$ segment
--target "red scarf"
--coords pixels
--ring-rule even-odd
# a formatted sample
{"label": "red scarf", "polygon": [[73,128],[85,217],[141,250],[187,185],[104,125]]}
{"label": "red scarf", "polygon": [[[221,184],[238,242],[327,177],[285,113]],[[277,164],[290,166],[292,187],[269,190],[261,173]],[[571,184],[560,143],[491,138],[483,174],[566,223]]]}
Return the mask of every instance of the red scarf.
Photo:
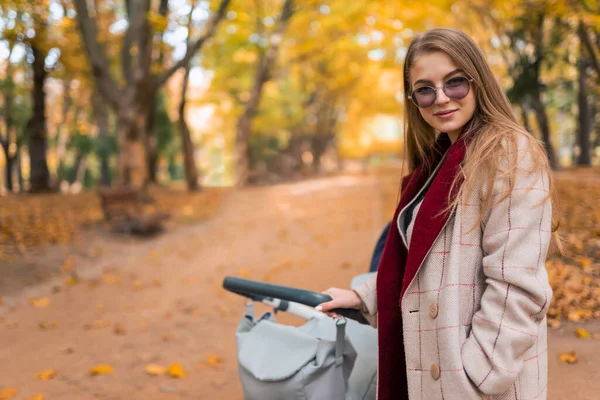
{"label": "red scarf", "polygon": [[[453,179],[460,170],[460,164],[464,159],[466,146],[463,134],[453,145],[446,133],[441,133],[426,157],[429,161],[427,169],[422,162],[410,175],[403,179],[401,198],[394,215],[379,265],[377,281],[378,333],[379,346],[378,400],[397,400],[408,399],[407,375],[403,339],[401,307],[401,299],[406,289],[416,275],[421,264],[450,215],[438,215],[448,204],[448,197]],[[441,159],[447,149],[447,156],[428,189],[416,218],[411,239],[410,248],[408,252],[400,237],[397,224],[398,214],[417,194]],[[452,192],[458,191],[460,184]]]}

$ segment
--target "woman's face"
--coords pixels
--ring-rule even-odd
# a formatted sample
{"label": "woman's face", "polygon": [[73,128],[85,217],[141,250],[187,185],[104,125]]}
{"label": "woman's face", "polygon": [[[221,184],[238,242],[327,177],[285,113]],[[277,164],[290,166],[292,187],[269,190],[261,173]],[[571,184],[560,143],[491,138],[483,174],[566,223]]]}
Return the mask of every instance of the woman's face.
{"label": "woman's face", "polygon": [[[436,130],[447,133],[454,142],[459,135],[461,130],[472,117],[476,107],[476,100],[472,83],[468,82],[469,89],[467,95],[461,99],[456,99],[466,92],[464,77],[468,78],[466,74],[458,68],[446,54],[441,52],[420,54],[414,62],[410,70],[411,92],[415,98],[417,89],[423,105],[434,98],[432,91],[423,87],[435,87],[435,100],[428,108],[419,108],[420,113],[425,121]],[[446,93],[441,89],[446,84]],[[449,98],[448,94],[455,99]]]}

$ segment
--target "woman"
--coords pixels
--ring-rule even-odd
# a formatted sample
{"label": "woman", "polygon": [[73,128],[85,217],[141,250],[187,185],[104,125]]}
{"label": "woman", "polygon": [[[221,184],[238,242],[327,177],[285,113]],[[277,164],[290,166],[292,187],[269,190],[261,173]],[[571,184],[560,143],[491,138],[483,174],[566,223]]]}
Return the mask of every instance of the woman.
{"label": "woman", "polygon": [[337,308],[359,308],[379,333],[378,400],[416,399],[545,399],[547,395],[546,314],[553,294],[544,265],[554,226],[552,219],[553,187],[548,162],[543,147],[517,123],[508,100],[477,45],[464,33],[451,29],[434,29],[414,39],[408,48],[404,68],[406,146],[410,172],[402,181],[402,195],[393,219],[376,276],[353,291],[331,288],[326,291],[333,299],[317,307],[325,312]]}

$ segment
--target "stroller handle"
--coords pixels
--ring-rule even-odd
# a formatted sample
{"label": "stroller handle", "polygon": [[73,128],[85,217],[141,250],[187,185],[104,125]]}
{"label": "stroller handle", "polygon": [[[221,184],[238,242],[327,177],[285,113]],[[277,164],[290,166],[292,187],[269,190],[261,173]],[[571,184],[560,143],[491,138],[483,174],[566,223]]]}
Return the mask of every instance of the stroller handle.
{"label": "stroller handle", "polygon": [[[234,277],[226,277],[223,282],[223,288],[231,292],[256,300],[260,300],[264,298],[273,298],[298,303],[312,307],[333,300],[328,295],[312,291],[267,283]],[[367,321],[359,310],[351,309],[333,309],[332,312],[357,321],[366,325]]]}

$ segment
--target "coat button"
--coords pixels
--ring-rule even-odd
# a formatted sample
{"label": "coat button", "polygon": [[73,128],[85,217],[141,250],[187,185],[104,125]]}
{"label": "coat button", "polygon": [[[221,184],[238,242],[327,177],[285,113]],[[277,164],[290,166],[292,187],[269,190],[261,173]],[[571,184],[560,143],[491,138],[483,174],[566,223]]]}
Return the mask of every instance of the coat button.
{"label": "coat button", "polygon": [[432,319],[434,319],[437,317],[438,313],[438,305],[434,303],[435,304],[431,304],[429,308],[429,314]]}
{"label": "coat button", "polygon": [[434,363],[431,367],[431,372],[430,370],[433,379],[436,380],[438,380],[440,376],[440,369],[439,365]]}

